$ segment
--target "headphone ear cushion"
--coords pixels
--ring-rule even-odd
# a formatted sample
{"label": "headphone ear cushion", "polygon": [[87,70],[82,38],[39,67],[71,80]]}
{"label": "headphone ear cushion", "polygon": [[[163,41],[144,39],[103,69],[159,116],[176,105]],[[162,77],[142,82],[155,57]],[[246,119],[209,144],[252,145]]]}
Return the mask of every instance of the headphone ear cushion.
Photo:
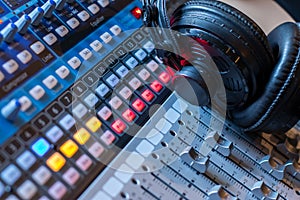
{"label": "headphone ear cushion", "polygon": [[245,131],[251,132],[256,131],[260,131],[276,133],[284,133],[295,125],[300,117],[300,25],[298,24],[288,22],[281,25],[272,31],[268,36],[269,42],[273,50],[275,58],[277,56],[277,63],[273,70],[266,86],[262,86],[263,93],[261,95],[254,103],[245,109],[240,111],[233,111],[231,114],[233,121],[237,122],[240,126],[245,127]]}
{"label": "headphone ear cushion", "polygon": [[[171,27],[185,35],[204,40],[211,44],[211,48],[215,49],[217,54],[212,53],[212,59],[216,62],[222,58],[226,63],[220,64],[229,68],[224,72],[219,68],[222,73],[228,98],[237,96],[235,95],[240,93],[240,101],[229,99],[232,104],[228,108],[241,107],[250,104],[256,99],[258,89],[261,85],[266,83],[266,77],[268,77],[274,63],[273,55],[268,43],[267,37],[257,24],[244,14],[231,6],[218,1],[207,0],[189,1],[175,10],[171,19]],[[237,73],[237,76],[232,75]]]}

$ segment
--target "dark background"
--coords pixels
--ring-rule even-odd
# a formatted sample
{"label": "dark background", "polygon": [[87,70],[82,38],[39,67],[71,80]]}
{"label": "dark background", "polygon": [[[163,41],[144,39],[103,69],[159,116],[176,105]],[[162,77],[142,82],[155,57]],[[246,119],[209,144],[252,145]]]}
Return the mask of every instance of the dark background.
{"label": "dark background", "polygon": [[300,0],[276,0],[276,2],[277,2],[285,9],[286,9],[287,13],[288,11],[290,15],[298,22],[300,22]]}

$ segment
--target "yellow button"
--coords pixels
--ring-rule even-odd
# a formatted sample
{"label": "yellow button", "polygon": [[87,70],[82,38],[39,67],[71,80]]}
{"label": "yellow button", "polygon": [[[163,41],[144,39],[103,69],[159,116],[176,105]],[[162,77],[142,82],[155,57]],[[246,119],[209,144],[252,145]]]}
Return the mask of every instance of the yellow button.
{"label": "yellow button", "polygon": [[60,151],[67,157],[70,158],[78,151],[78,147],[75,142],[71,141],[73,140],[69,140],[67,141],[60,147]]}
{"label": "yellow button", "polygon": [[90,134],[86,129],[82,128],[76,132],[73,137],[74,137],[74,138],[80,145],[84,145],[89,139],[90,138]]}
{"label": "yellow button", "polygon": [[95,132],[100,128],[102,124],[96,117],[93,117],[86,122],[86,126],[93,132]]}
{"label": "yellow button", "polygon": [[46,163],[50,169],[51,168],[54,172],[58,172],[64,165],[66,161],[65,159],[60,153],[56,152],[53,155],[47,159]]}

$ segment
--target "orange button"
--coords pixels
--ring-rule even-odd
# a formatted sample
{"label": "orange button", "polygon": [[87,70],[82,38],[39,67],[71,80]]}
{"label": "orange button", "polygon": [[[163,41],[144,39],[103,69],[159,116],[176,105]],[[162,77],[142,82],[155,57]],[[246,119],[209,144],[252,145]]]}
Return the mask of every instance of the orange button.
{"label": "orange button", "polygon": [[64,166],[66,161],[65,159],[60,153],[56,152],[48,158],[46,162],[46,163],[50,169],[51,169],[55,172],[57,172]]}
{"label": "orange button", "polygon": [[82,128],[80,129],[75,133],[73,137],[80,145],[84,145],[89,139],[90,138],[90,134],[86,129]]}
{"label": "orange button", "polygon": [[60,151],[67,157],[70,158],[78,151],[78,147],[75,142],[71,141],[73,140],[69,140],[67,141],[60,147]]}

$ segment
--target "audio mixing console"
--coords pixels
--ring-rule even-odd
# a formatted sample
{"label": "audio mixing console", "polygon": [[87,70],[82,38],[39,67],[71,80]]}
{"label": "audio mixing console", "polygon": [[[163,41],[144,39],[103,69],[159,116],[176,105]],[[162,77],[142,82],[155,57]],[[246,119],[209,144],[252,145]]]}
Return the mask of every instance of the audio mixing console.
{"label": "audio mixing console", "polygon": [[290,199],[300,199],[300,167],[299,152],[300,146],[297,142],[299,135],[299,125],[283,136],[263,134],[247,135],[228,121],[224,126],[222,117],[205,107],[192,106],[180,98],[170,89],[172,72],[165,67],[155,53],[155,47],[141,21],[141,3],[137,0],[2,0],[0,4],[0,171],[0,199],[90,199],[99,200],[122,199]]}

